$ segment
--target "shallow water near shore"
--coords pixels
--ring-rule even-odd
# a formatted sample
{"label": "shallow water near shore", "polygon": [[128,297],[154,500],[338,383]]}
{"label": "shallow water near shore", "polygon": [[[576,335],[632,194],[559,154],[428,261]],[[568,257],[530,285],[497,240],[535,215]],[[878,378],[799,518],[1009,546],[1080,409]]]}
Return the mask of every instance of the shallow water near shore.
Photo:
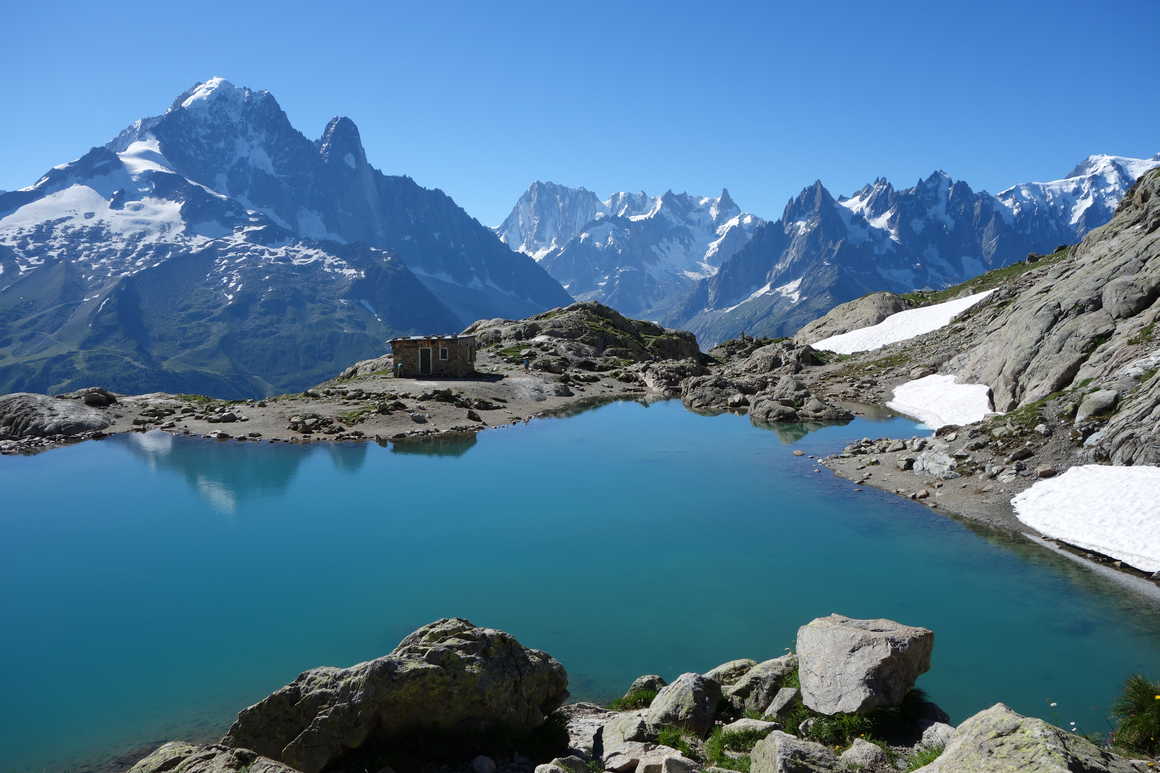
{"label": "shallow water near shore", "polygon": [[1160,609],[1036,545],[966,525],[881,491],[856,488],[791,450],[831,454],[852,438],[914,435],[915,423],[897,418],[818,428],[759,429],[740,416],[698,416],[671,403],[612,403],[572,417],[387,449],[372,445],[258,445],[132,434],[27,457],[1,458],[0,655],[8,666],[0,718],[3,770],[76,770],[116,752],[176,737],[208,737],[221,732],[236,712],[314,665],[346,665],[385,654],[409,631],[440,616],[457,616],[511,632],[524,644],[553,653],[568,669],[574,698],[615,698],[637,674],[703,671],[732,657],[775,658],[792,645],[798,625],[834,611],[857,617],[887,617],[936,630],[933,670],[918,682],[956,721],[999,700],[1063,726],[1074,720],[1081,732],[1106,731],[1108,706],[1130,672],[1160,675]]}

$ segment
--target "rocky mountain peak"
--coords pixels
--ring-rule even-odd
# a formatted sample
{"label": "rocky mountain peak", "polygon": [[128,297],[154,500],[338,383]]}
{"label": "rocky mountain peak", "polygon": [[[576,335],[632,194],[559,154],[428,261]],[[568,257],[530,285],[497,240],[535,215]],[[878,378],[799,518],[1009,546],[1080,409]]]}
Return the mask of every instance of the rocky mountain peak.
{"label": "rocky mountain peak", "polygon": [[324,162],[344,164],[352,169],[361,168],[367,164],[365,152],[357,126],[350,118],[342,116],[330,119],[319,142],[319,153]]}

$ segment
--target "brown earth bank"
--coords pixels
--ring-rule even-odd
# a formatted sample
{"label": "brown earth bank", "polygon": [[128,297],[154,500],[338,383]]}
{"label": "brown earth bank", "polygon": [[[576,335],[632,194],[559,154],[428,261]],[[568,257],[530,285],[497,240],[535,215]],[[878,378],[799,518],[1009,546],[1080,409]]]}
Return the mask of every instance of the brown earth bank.
{"label": "brown earth bank", "polygon": [[1018,713],[999,702],[952,727],[946,714],[913,685],[931,667],[934,631],[885,619],[855,619],[832,613],[799,627],[794,649],[761,661],[743,656],[702,673],[683,673],[670,682],[655,673],[636,678],[623,697],[607,707],[568,702],[566,668],[547,653],[526,647],[509,634],[456,618],[438,620],[410,634],[388,655],[346,668],[324,667],[308,670],[261,701],[241,711],[224,736],[214,743],[168,742],[146,754],[130,768],[131,773],[435,773],[590,773],[679,773],[735,771],[754,773],[890,773],[897,771],[980,773],[1139,773],[1154,769],[1155,761],[1115,746],[1114,739],[1090,739]]}

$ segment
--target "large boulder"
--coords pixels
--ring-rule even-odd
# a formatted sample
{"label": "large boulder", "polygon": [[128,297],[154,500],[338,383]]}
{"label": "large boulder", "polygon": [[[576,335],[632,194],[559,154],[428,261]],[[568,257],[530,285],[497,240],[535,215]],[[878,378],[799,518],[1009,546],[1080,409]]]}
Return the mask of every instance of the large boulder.
{"label": "large boulder", "polygon": [[222,741],[225,745],[252,749],[309,773],[321,771],[351,751],[369,747],[388,749],[392,741],[416,732],[520,735],[536,729],[567,697],[567,676],[563,667],[547,653],[523,647],[515,638],[501,631],[476,626],[466,620],[455,618],[436,621],[410,634],[387,656],[346,668],[325,667],[309,670],[259,703],[243,710]]}
{"label": "large boulder", "polygon": [[865,712],[878,708],[899,705],[918,677],[929,669],[934,640],[932,631],[883,619],[862,620],[834,614],[813,620],[799,629],[797,636],[797,655],[800,662],[800,682],[802,699],[806,706],[822,714]]}
{"label": "large boulder", "polygon": [[129,773],[298,773],[295,769],[246,749],[238,749],[220,745],[198,746],[183,742],[170,742],[163,745],[129,769]]}
{"label": "large boulder", "polygon": [[107,412],[78,400],[51,397],[46,395],[27,393],[13,393],[0,397],[0,439],[7,438],[43,437],[57,435],[73,435],[103,430],[114,422]]}
{"label": "large boulder", "polygon": [[837,758],[829,748],[819,743],[803,740],[784,732],[775,730],[755,745],[751,752],[751,773],[832,773],[837,767]]}
{"label": "large boulder", "polygon": [[1145,770],[1144,764],[1131,761],[1099,748],[1081,736],[1053,726],[1040,719],[1025,717],[999,703],[963,721],[941,755],[933,762],[919,769],[924,773],[1137,773]]}
{"label": "large boulder", "polygon": [[673,725],[684,728],[700,735],[706,734],[712,727],[721,694],[720,687],[717,682],[702,675],[693,673],[685,673],[661,690],[654,699],[645,717],[650,726]]}
{"label": "large boulder", "polygon": [[768,707],[789,676],[798,668],[798,658],[791,653],[756,664],[724,690],[724,696],[731,706],[740,713],[752,711],[761,712]]}

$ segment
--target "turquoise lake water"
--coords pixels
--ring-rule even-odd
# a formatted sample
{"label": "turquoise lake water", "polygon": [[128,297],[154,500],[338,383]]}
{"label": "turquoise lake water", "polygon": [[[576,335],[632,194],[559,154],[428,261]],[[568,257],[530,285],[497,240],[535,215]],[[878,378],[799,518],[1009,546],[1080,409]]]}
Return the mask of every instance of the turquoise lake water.
{"label": "turquoise lake water", "polygon": [[445,615],[511,631],[525,644],[549,651],[568,668],[573,696],[608,700],[640,673],[702,671],[730,658],[772,658],[792,646],[797,626],[833,611],[860,617],[888,617],[936,631],[933,669],[919,683],[956,721],[999,700],[1062,725],[1075,720],[1082,731],[1106,730],[1108,706],[1126,675],[1138,671],[1160,676],[1160,609],[1021,539],[995,536],[873,489],[860,490],[790,452],[832,453],[853,437],[911,436],[915,423],[899,418],[818,429],[760,430],[739,416],[698,416],[671,403],[614,403],[574,416],[485,432],[473,440],[387,448],[370,445],[297,446],[211,442],[152,434],[121,436],[28,457],[1,457],[0,656],[6,668],[0,714],[1,768],[16,770],[61,770],[163,739],[219,734],[237,711],[315,665],[346,665],[385,654],[410,630]]}

